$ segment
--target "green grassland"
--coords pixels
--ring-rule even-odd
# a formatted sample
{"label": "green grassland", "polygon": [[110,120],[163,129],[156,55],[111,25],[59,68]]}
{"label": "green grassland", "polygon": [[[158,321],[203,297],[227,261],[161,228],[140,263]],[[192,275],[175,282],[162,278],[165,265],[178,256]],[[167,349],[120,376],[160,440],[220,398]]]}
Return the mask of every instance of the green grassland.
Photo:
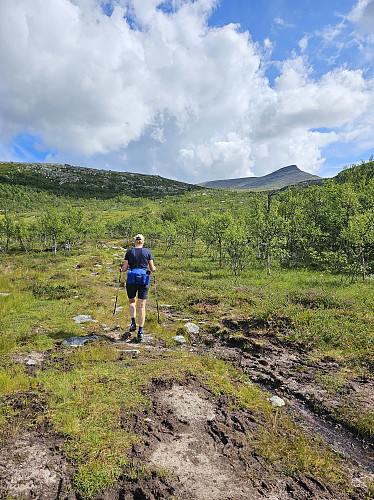
{"label": "green grassland", "polygon": [[[37,187],[39,176],[23,187],[19,172],[9,179],[9,165],[1,164],[0,206],[0,445],[19,433],[42,423],[64,438],[64,456],[76,467],[74,486],[87,499],[113,484],[120,475],[133,479],[149,473],[162,474],[148,464],[131,459],[131,447],[144,441],[143,435],[132,430],[131,419],[152,405],[146,390],[153,381],[181,381],[193,376],[209,389],[214,399],[226,394],[231,406],[251,411],[262,429],[256,435],[247,435],[242,449],[254,450],[285,475],[307,474],[348,493],[352,488],[341,457],[297,426],[285,413],[271,407],[264,392],[247,378],[236,364],[209,353],[209,348],[216,343],[238,346],[246,354],[270,338],[291,349],[304,349],[311,364],[329,357],[340,367],[334,377],[322,372],[315,378],[321,389],[344,398],[334,411],[337,420],[372,442],[374,437],[374,409],[353,404],[344,392],[348,381],[361,377],[372,381],[374,366],[374,275],[373,184],[358,167],[346,183],[285,191],[276,195],[195,190],[171,196],[138,197],[106,187],[101,197],[80,185],[59,191],[47,184]],[[155,337],[155,350],[141,347],[138,357],[121,359],[119,347],[101,327],[125,333],[129,323],[125,290],[120,286],[118,305],[125,307],[122,313],[113,315],[120,263],[132,238],[138,232],[144,233],[155,258],[158,302],[152,285],[144,330]],[[74,335],[100,335],[101,341],[74,349],[62,347],[62,341]],[[21,398],[25,407],[34,398],[42,402],[38,414],[29,420],[11,402],[13,397]],[[185,318],[201,323],[199,336],[189,336],[184,326]],[[38,353],[44,360],[31,371],[24,361]],[[80,314],[92,315],[98,322],[76,324],[73,318]],[[172,339],[178,333],[187,338],[187,346],[181,349]],[[247,334],[248,330],[256,334],[256,347]],[[205,354],[189,349],[193,344]],[[161,320],[158,324],[157,304]]]}
{"label": "green grassland", "polygon": [[[192,374],[209,387],[215,395],[228,394],[238,407],[250,408],[264,424],[259,436],[248,436],[249,441],[269,462],[280,464],[287,475],[306,472],[345,489],[350,487],[336,457],[322,443],[311,440],[285,416],[272,410],[264,393],[248,382],[247,378],[229,363],[209,356],[202,357],[176,347],[171,337],[183,330],[181,321],[168,322],[161,311],[162,325],[157,324],[155,296],[152,288],[145,330],[154,334],[157,344],[169,346],[170,350],[159,355],[142,350],[138,358],[119,361],[118,347],[107,339],[77,349],[61,348],[61,341],[75,335],[102,334],[102,323],[114,328],[117,323],[125,330],[128,323],[127,315],[113,315],[116,273],[109,273],[104,264],[111,262],[114,270],[123,255],[122,241],[110,241],[120,248],[115,249],[87,244],[83,248],[55,255],[43,252],[2,256],[0,291],[9,295],[0,297],[0,377],[2,441],[28,424],[5,401],[10,394],[41,395],[46,399],[45,411],[37,417],[65,436],[65,454],[77,467],[75,487],[87,498],[111,485],[123,472],[130,478],[143,474],[148,466],[130,461],[128,454],[134,443],[142,442],[143,437],[120,423],[119,414],[131,420],[132,415],[140,413],[151,404],[143,390],[155,379],[179,381]],[[346,360],[345,369],[350,374],[372,374],[373,322],[373,286],[371,282],[343,286],[338,278],[326,273],[304,270],[276,270],[269,279],[263,265],[249,268],[235,281],[225,269],[220,269],[203,257],[182,261],[161,256],[156,250],[158,301],[170,305],[182,318],[186,316],[195,321],[203,320],[200,342],[203,347],[210,335],[221,335],[221,318],[251,322],[263,336],[274,333],[287,342],[303,342],[309,346],[311,359],[329,355]],[[48,361],[32,375],[28,374],[23,363],[14,360],[33,351],[45,353]],[[72,320],[78,314],[91,314],[99,323],[77,324]],[[372,425],[370,414],[361,415],[361,425]],[[121,288],[118,304],[126,306],[125,292]]]}

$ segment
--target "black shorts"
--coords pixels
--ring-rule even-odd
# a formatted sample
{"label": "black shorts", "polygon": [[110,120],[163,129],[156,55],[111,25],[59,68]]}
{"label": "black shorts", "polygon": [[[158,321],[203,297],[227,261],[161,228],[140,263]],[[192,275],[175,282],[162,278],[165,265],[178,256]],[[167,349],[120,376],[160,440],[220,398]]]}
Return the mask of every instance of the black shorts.
{"label": "black shorts", "polygon": [[136,284],[132,284],[126,283],[126,287],[128,298],[131,299],[135,298],[137,293],[138,293],[138,298],[141,299],[147,299],[149,290],[149,285]]}

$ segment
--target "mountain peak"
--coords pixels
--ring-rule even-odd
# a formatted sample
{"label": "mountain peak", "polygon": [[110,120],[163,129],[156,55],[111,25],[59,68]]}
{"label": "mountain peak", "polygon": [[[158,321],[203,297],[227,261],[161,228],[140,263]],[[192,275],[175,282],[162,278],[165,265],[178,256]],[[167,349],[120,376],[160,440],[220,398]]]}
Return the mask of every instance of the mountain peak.
{"label": "mountain peak", "polygon": [[302,171],[295,165],[288,165],[277,170],[269,174],[262,176],[220,180],[204,182],[200,184],[201,186],[214,189],[250,190],[257,191],[280,189],[287,186],[296,184],[307,181],[316,181],[322,178],[315,175]]}
{"label": "mountain peak", "polygon": [[276,171],[277,172],[285,172],[296,171],[303,172],[297,167],[298,166],[293,164],[281,168]]}

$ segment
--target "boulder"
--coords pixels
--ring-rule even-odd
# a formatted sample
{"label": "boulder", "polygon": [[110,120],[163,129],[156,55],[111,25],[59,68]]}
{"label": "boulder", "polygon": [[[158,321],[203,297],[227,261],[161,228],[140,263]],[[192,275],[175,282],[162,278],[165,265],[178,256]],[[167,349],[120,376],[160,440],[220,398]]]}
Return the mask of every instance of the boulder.
{"label": "boulder", "polygon": [[285,405],[285,401],[281,398],[277,396],[273,396],[269,398],[268,399],[268,400],[274,408],[275,407],[281,407]]}

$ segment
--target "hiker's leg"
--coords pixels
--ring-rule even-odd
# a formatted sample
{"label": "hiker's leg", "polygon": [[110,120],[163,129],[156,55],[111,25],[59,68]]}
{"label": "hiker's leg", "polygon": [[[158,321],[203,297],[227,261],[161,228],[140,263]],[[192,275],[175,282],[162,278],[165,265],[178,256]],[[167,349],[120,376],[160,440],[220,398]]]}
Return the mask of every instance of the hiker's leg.
{"label": "hiker's leg", "polygon": [[136,318],[136,298],[129,298],[129,309],[130,317],[132,318]]}
{"label": "hiker's leg", "polygon": [[138,323],[139,327],[143,327],[144,325],[145,319],[146,303],[146,299],[139,299],[138,302]]}

